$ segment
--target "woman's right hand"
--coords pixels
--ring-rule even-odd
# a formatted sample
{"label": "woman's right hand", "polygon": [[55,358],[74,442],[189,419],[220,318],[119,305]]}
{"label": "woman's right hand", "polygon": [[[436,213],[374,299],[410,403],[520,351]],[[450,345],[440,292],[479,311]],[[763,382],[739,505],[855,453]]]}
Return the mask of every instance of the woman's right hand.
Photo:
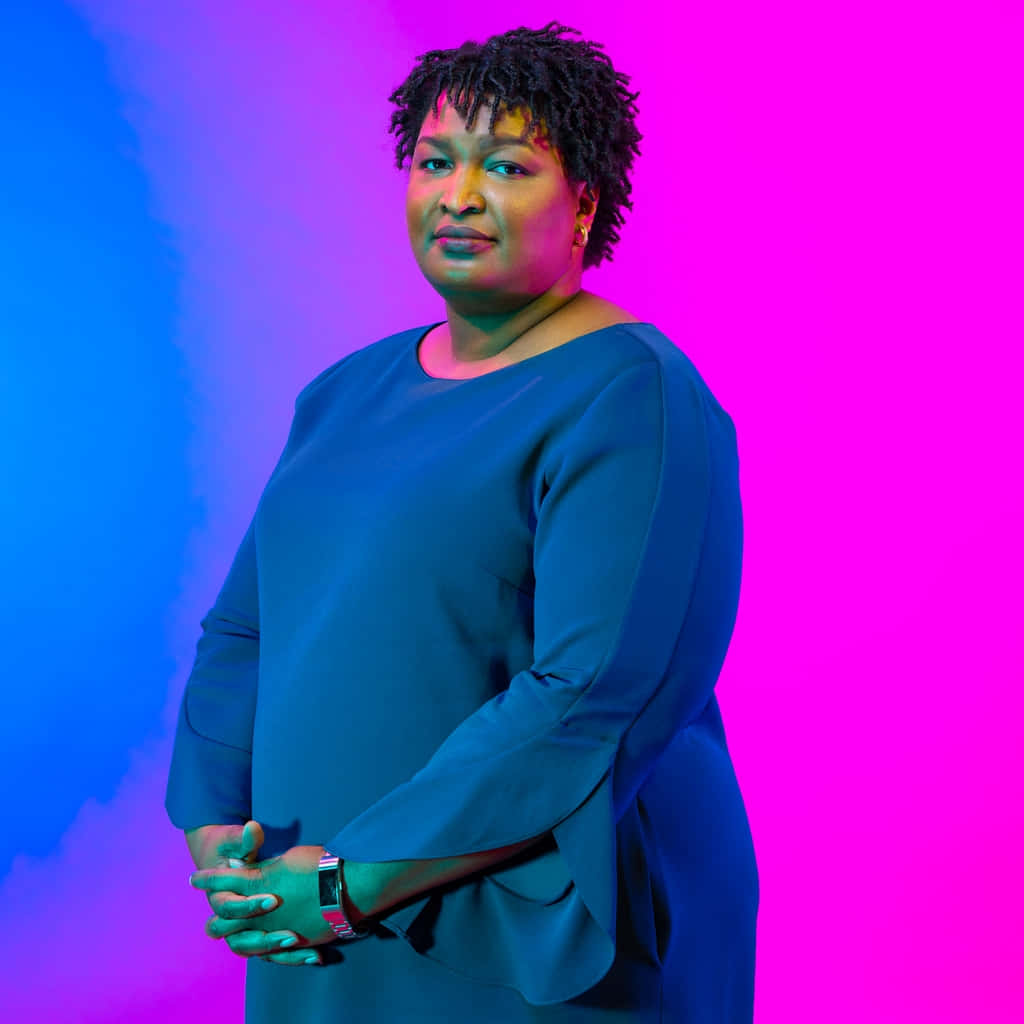
{"label": "woman's right hand", "polygon": [[[246,825],[206,825],[184,832],[195,866],[200,869],[222,867],[241,867],[257,862],[259,849],[264,841],[264,831],[258,822],[250,820]],[[320,962],[320,954],[313,948],[279,949],[280,943],[288,938],[300,939],[294,932],[283,930],[268,932],[253,928],[227,936],[226,942],[233,952],[243,957],[258,956],[265,960],[288,965],[314,965]],[[208,893],[208,901],[213,912],[219,916],[233,920],[264,915],[279,906],[278,896],[269,893],[246,896],[228,892]]]}

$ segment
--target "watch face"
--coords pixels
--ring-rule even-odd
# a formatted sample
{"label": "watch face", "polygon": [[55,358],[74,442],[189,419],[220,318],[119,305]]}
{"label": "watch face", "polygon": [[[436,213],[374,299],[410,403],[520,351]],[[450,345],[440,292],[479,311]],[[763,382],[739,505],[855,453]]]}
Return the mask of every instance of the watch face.
{"label": "watch face", "polygon": [[339,907],[338,876],[337,863],[329,866],[321,867],[318,872],[319,892],[320,907]]}

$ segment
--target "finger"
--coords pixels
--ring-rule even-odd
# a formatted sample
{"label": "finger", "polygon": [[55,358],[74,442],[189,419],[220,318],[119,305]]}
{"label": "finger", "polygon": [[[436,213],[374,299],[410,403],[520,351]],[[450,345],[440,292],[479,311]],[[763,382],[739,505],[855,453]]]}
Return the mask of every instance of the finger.
{"label": "finger", "polygon": [[217,912],[211,918],[207,918],[206,925],[206,934],[215,939],[220,939],[235,932],[247,932],[260,926],[251,918],[224,918]]}
{"label": "finger", "polygon": [[260,958],[268,962],[280,963],[291,966],[317,966],[322,964],[320,956],[313,949],[299,949],[292,951],[288,951],[264,955]]}
{"label": "finger", "polygon": [[[283,956],[285,961],[297,964],[304,963],[310,956],[314,956],[319,963],[320,958],[318,953],[310,947],[304,947],[304,942],[295,933],[287,931],[264,932],[253,930],[248,930],[233,934],[225,940],[231,950],[241,956]],[[285,945],[290,939],[292,944]]]}
{"label": "finger", "polygon": [[225,868],[208,868],[194,871],[189,877],[189,884],[193,887],[208,892],[231,892],[243,895],[256,891],[261,878],[259,870],[252,868],[237,869]]}
{"label": "finger", "polygon": [[263,915],[275,909],[281,901],[275,894],[266,893],[249,896],[244,896],[233,893],[211,893],[208,898],[209,905],[216,915],[222,918],[230,920],[244,919]]}
{"label": "finger", "polygon": [[[247,958],[258,958],[268,962],[278,963],[289,966],[317,966],[322,965],[323,961],[319,951],[313,947],[298,947],[281,950],[275,952],[258,954],[248,954],[244,952],[237,952],[237,955]],[[224,941],[229,944],[236,940],[237,936],[232,936]]]}
{"label": "finger", "polygon": [[238,919],[227,919],[216,914],[208,918],[204,926],[206,933],[213,938],[222,938],[232,934],[251,930],[257,926],[249,919],[244,918]]}

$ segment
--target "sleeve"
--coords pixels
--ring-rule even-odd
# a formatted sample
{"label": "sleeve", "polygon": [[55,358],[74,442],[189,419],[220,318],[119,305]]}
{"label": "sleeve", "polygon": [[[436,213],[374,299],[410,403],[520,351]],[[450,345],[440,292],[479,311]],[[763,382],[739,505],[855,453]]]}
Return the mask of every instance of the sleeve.
{"label": "sleeve", "polygon": [[645,362],[620,373],[597,395],[546,465],[534,540],[534,663],[511,679],[509,687],[460,722],[422,769],[355,818],[325,845],[339,856],[362,862],[448,857],[507,845],[552,831],[556,844],[532,859],[431,893],[394,909],[380,921],[420,952],[475,980],[513,987],[535,1006],[565,1001],[593,986],[606,974],[616,954],[617,825],[670,740],[707,707],[724,660],[738,608],[742,530],[735,431],[732,422],[686,360]]}
{"label": "sleeve", "polygon": [[[192,668],[181,699],[166,790],[165,807],[172,824],[185,831],[204,824],[244,824],[251,816],[251,771],[253,727],[257,695],[260,643],[257,558],[254,532],[255,514],[247,529],[215,601],[203,619]],[[315,414],[310,398],[327,378],[339,370],[351,354],[324,369],[297,394],[288,439],[270,478]]]}
{"label": "sleeve", "polygon": [[204,824],[243,824],[251,817],[251,757],[260,646],[254,521],[250,523],[215,602],[202,621],[194,662],[181,699],[164,804],[172,824],[186,831]]}

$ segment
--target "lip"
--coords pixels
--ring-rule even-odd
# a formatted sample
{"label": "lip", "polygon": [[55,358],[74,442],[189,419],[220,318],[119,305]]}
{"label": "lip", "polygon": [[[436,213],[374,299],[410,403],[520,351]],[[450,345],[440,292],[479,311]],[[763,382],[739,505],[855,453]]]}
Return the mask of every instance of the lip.
{"label": "lip", "polygon": [[439,247],[445,252],[473,252],[482,251],[494,243],[492,239],[475,237],[459,237],[441,236],[435,239]]}
{"label": "lip", "polygon": [[435,238],[449,237],[452,238],[470,238],[482,240],[492,240],[490,237],[472,228],[460,226],[445,226],[437,230],[434,235]]}

